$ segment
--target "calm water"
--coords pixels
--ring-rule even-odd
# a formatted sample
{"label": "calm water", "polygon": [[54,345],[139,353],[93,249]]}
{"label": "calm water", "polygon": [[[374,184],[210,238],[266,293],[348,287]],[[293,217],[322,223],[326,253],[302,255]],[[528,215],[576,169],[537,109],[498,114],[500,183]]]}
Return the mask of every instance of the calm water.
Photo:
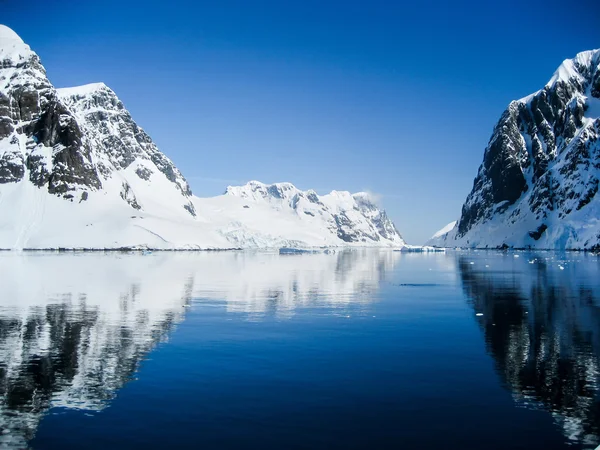
{"label": "calm water", "polygon": [[127,255],[123,254],[0,254],[0,447],[123,449],[149,448],[264,449],[376,448],[429,449],[560,449],[595,448],[600,442],[600,258],[581,254],[472,252],[423,255],[381,251],[357,251],[332,254],[296,255],[229,253]]}

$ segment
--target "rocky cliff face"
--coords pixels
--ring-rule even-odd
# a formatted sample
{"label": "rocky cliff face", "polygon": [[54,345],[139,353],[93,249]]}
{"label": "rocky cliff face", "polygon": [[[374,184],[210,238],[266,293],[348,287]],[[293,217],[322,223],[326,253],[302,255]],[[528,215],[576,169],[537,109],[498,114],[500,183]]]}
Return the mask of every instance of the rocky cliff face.
{"label": "rocky cliff face", "polygon": [[76,195],[87,191],[100,189],[102,184],[92,161],[92,149],[83,136],[82,131],[74,116],[60,100],[55,89],[47,79],[45,70],[36,54],[10,29],[0,26],[0,184],[15,183],[24,181],[32,183],[38,187],[44,187],[49,193],[71,199]]}
{"label": "rocky cliff face", "polygon": [[[157,147],[145,131],[139,127],[113,91],[101,82],[80,87],[57,90],[59,97],[72,112],[81,126],[84,135],[96,152],[96,167],[102,178],[110,178],[114,171],[123,171],[129,168],[141,181],[150,182],[155,175],[166,178],[172,184],[171,188],[176,190],[182,198],[184,208],[192,216],[196,215],[191,199],[192,193],[188,183],[177,168]],[[121,191],[123,199],[136,209],[141,209],[126,179]]]}
{"label": "rocky cliff face", "polygon": [[329,194],[320,196],[313,190],[302,191],[289,183],[277,183],[269,185],[255,181],[251,181],[244,186],[228,187],[225,194],[264,204],[269,204],[272,208],[293,214],[305,222],[311,224],[322,222],[325,229],[346,243],[358,243],[401,246],[405,244],[404,240],[384,210],[380,210],[369,195],[365,193],[352,194],[345,191],[333,191]]}
{"label": "rocky cliff face", "polygon": [[[0,185],[12,183],[30,183],[52,195],[74,202],[88,201],[90,193],[102,190],[116,194],[133,208],[139,210],[144,208],[144,202],[137,197],[154,196],[149,187],[155,177],[166,178],[173,186],[163,185],[171,191],[170,200],[178,203],[189,215],[195,215],[189,186],[172,162],[158,150],[150,138],[134,121],[114,92],[102,84],[97,84],[61,90],[55,89],[49,81],[38,56],[10,29],[0,25]],[[114,193],[113,183],[121,188]]]}
{"label": "rocky cliff face", "polygon": [[600,50],[581,52],[573,59],[564,61],[544,88],[529,96],[511,103],[498,122],[486,150],[471,192],[466,199],[458,225],[445,239],[447,245],[478,247],[512,246],[516,247],[589,249],[600,246],[600,198],[597,194],[600,175]]}

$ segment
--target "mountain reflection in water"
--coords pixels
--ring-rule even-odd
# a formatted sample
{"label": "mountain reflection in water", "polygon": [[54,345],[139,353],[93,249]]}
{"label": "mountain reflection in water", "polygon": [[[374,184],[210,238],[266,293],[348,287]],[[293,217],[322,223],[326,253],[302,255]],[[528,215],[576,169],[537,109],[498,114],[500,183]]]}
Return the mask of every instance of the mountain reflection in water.
{"label": "mountain reflection in water", "polygon": [[162,253],[145,256],[134,254],[0,254],[0,272],[2,276],[2,295],[0,299],[0,446],[23,448],[34,436],[40,420],[50,408],[61,407],[98,411],[106,407],[123,385],[133,378],[140,363],[156,345],[168,339],[176,324],[182,321],[193,296],[204,302],[213,301],[224,305],[228,310],[249,313],[251,318],[265,314],[290,315],[300,306],[339,306],[370,301],[371,295],[399,256],[393,253],[355,251],[290,257],[267,253],[228,253],[174,254]]}
{"label": "mountain reflection in water", "polygon": [[[143,448],[168,445],[176,435],[183,447],[236,448],[257,441],[265,448],[281,448],[292,442],[299,448],[442,448],[446,445],[470,449],[489,448],[593,448],[600,443],[600,259],[582,254],[471,252],[423,255],[370,249],[324,254],[282,255],[275,253],[230,252],[218,253],[89,254],[0,253],[0,448],[67,448],[85,444],[92,448]],[[513,402],[498,382],[482,343],[495,363],[501,384],[512,393]],[[136,376],[140,380],[122,388]]]}
{"label": "mountain reflection in water", "polygon": [[520,258],[509,255],[494,258],[491,267],[480,262],[473,264],[470,255],[458,256],[458,264],[464,290],[475,312],[484,314],[476,317],[484,334],[487,350],[493,357],[501,380],[512,393],[517,404],[530,408],[542,408],[549,411],[569,441],[586,445],[597,445],[600,429],[600,264],[597,257],[580,254],[569,254],[562,257],[547,253],[523,254]]}

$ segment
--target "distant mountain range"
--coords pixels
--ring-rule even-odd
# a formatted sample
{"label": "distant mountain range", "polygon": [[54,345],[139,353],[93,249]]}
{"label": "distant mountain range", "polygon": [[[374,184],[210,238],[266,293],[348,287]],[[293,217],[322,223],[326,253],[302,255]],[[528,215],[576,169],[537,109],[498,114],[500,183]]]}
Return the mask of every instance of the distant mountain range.
{"label": "distant mountain range", "polygon": [[0,249],[114,249],[123,248],[202,249],[258,248],[290,246],[307,247],[363,246],[404,247],[404,241],[387,215],[365,193],[353,194],[336,191],[321,197],[313,191],[302,192],[287,182],[269,185],[253,182],[241,187],[229,187],[225,195],[208,199],[195,197],[183,175],[136,123],[113,91],[102,83],[57,90],[48,79],[39,58],[15,32],[0,25]]}
{"label": "distant mountain range", "polygon": [[570,249],[600,249],[600,197],[598,193],[600,174],[600,49],[579,53],[575,58],[564,61],[547,84],[540,90],[522,99],[511,102],[497,124],[485,152],[471,192],[464,203],[460,218],[451,229],[445,229],[435,234],[427,244],[446,247]]}

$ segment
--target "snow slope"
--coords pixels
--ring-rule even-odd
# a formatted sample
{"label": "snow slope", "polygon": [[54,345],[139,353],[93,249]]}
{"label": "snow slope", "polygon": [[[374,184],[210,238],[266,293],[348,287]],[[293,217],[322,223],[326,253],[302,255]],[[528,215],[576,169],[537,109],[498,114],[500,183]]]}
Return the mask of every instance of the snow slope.
{"label": "snow slope", "polygon": [[471,192],[464,203],[459,223],[444,236],[436,236],[437,243],[451,247],[509,247],[551,249],[600,249],[600,197],[598,193],[600,174],[600,49],[580,53],[573,59],[564,61],[544,88],[529,96],[511,103],[496,126],[485,153]]}
{"label": "snow slope", "polygon": [[[286,183],[268,186],[256,182],[240,187],[230,187],[225,195],[208,199],[194,197],[184,176],[135,122],[115,93],[101,82],[72,88],[54,89],[37,55],[9,28],[0,25],[0,249],[38,249],[61,248],[98,249],[132,247],[166,249],[224,249],[239,248],[353,246],[403,246],[404,242],[392,223],[367,195],[336,191],[320,197],[312,191],[303,192]],[[255,186],[262,186],[265,196],[259,196]]]}
{"label": "snow slope", "polygon": [[137,210],[119,198],[103,191],[91,192],[87,201],[79,203],[72,202],[50,195],[29,183],[3,185],[0,194],[0,248],[11,249],[41,249],[60,248],[97,249],[131,247],[166,249],[217,249],[250,248],[371,246],[401,247],[405,244],[398,235],[390,239],[384,239],[374,231],[375,225],[363,216],[359,216],[358,231],[372,232],[372,239],[347,242],[338,236],[339,231],[331,217],[303,217],[293,210],[280,210],[267,203],[254,201],[231,195],[224,195],[211,198],[190,197],[197,214],[194,218],[176,208],[161,210],[161,203],[144,203],[145,207]]}
{"label": "snow slope", "polygon": [[426,243],[425,245],[428,246],[441,247],[445,247],[445,241],[448,235],[457,225],[458,221],[453,221],[448,224],[444,227],[436,232]]}
{"label": "snow slope", "polygon": [[[54,249],[58,248],[97,249],[131,247],[165,249],[204,249],[375,246],[401,247],[404,243],[398,238],[390,240],[346,242],[337,236],[338,228],[328,228],[331,224],[320,219],[308,220],[291,211],[276,210],[272,205],[248,200],[234,196],[226,195],[210,198],[191,197],[192,204],[198,212],[196,217],[186,217],[185,211],[160,211],[160,204],[149,204],[148,209],[136,210],[126,203],[102,191],[90,193],[87,201],[79,203],[72,202],[50,195],[29,183],[3,185],[0,196],[0,249]],[[366,227],[371,223],[364,219],[358,224]]]}

